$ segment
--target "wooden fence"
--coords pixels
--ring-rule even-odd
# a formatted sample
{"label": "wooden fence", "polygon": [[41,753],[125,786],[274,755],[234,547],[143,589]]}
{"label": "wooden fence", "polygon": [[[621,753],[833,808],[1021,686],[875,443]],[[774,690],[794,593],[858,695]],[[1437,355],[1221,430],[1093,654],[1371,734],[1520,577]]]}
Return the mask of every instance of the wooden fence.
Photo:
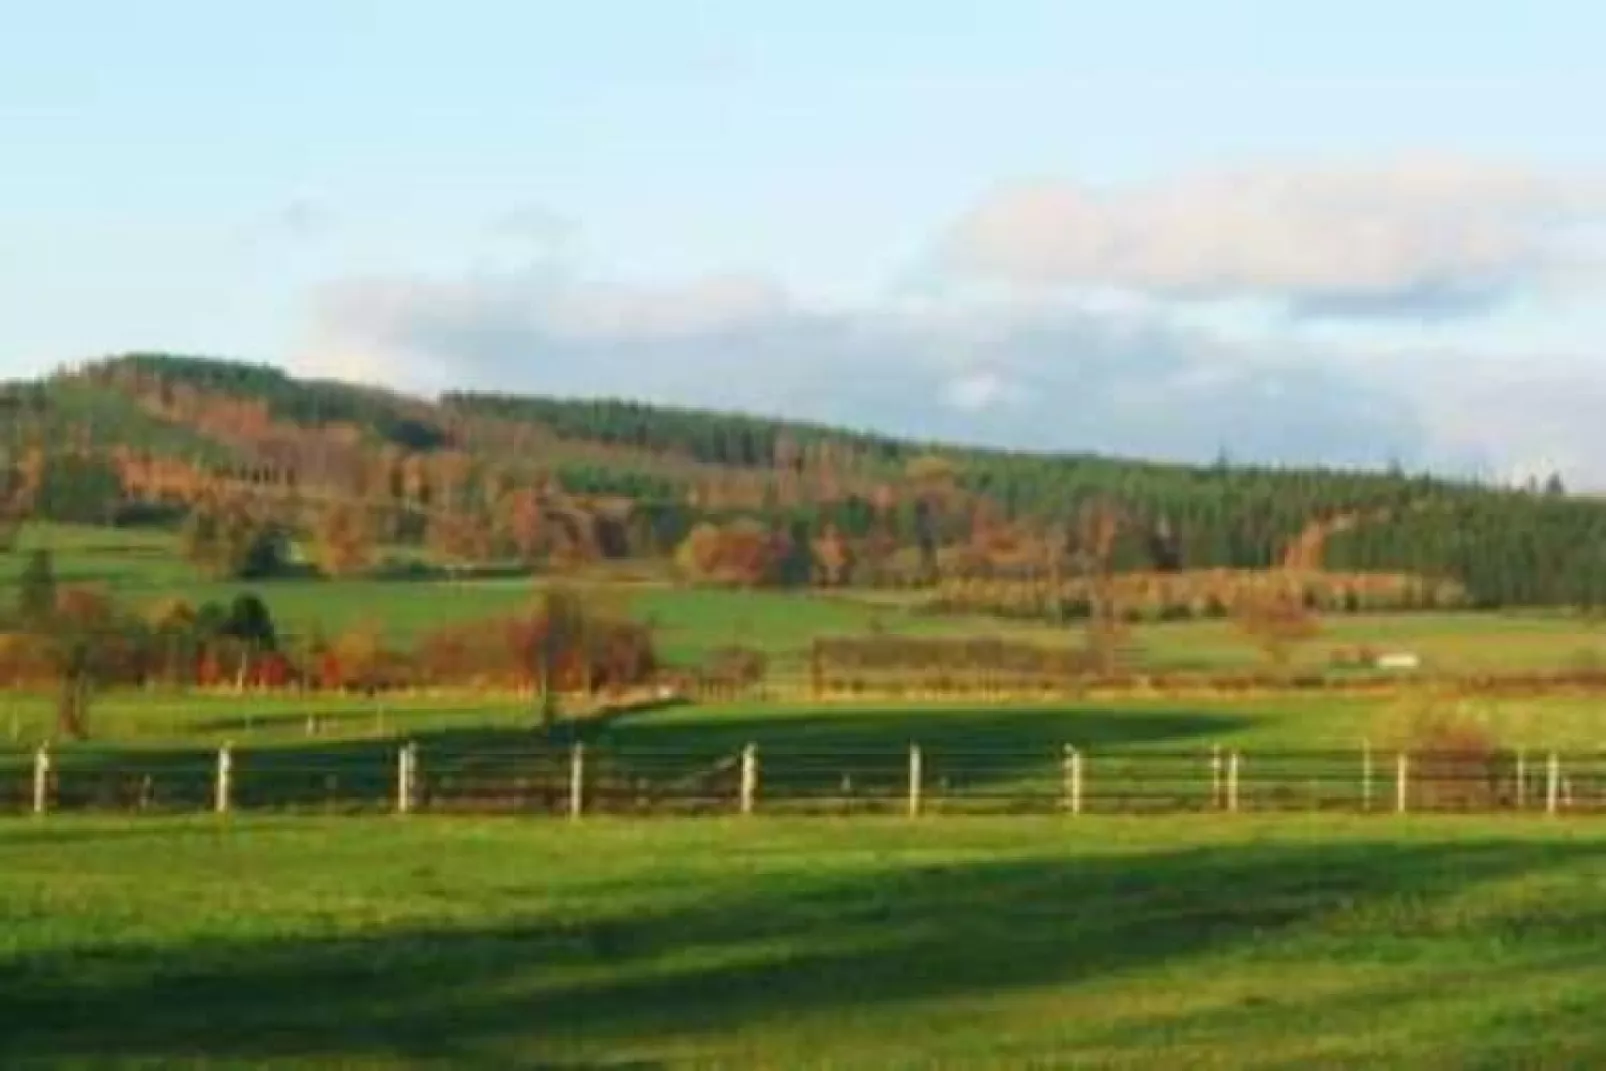
{"label": "wooden fence", "polygon": [[290,748],[166,750],[72,748],[0,752],[0,813],[125,812],[240,812],[529,814],[549,816],[715,814],[963,814],[1062,813],[1068,815],[1281,812],[1382,813],[1606,813],[1606,754],[1375,752],[1369,749],[1245,751],[1220,747],[1186,750],[983,747],[812,751],[799,747],[676,750],[586,746],[481,749],[353,741],[320,751]]}

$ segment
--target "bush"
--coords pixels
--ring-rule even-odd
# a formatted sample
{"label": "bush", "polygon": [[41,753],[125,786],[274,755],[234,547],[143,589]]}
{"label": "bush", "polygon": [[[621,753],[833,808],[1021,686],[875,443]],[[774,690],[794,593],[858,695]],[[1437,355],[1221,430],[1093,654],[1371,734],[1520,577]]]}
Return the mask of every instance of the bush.
{"label": "bush", "polygon": [[1450,710],[1428,703],[1408,712],[1391,741],[1396,748],[1410,754],[1410,782],[1414,805],[1433,810],[1462,810],[1489,809],[1498,805],[1509,787],[1504,783],[1507,765],[1497,734],[1487,723],[1461,710]]}

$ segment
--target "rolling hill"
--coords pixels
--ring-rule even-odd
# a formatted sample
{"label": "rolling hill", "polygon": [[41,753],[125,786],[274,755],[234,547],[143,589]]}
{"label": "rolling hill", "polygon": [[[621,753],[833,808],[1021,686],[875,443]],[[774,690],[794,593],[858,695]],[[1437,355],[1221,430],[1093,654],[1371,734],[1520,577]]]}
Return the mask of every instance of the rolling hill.
{"label": "rolling hill", "polygon": [[1040,581],[1077,575],[1288,569],[1410,576],[1461,585],[1474,605],[1597,605],[1606,595],[1606,502],[1567,495],[1559,486],[1518,490],[1397,472],[1172,464],[1090,455],[1044,455],[900,440],[863,431],[610,399],[566,399],[457,392],[429,399],[348,383],[298,379],[274,367],[197,357],[134,354],[89,361],[34,381],[0,385],[0,484],[7,516],[122,525],[182,524],[201,513],[240,512],[328,549],[353,572],[372,564],[371,546],[416,544],[441,560],[544,566],[596,559],[670,560],[704,579],[733,583],[931,587],[946,579]]}

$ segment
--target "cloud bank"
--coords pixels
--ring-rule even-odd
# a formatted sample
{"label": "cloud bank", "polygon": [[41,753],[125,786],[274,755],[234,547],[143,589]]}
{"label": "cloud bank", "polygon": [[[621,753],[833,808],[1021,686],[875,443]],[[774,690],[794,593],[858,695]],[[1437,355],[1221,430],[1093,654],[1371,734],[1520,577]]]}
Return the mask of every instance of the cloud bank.
{"label": "cloud bank", "polygon": [[1301,316],[1460,315],[1482,311],[1520,293],[1545,288],[1580,268],[1579,236],[1606,218],[1606,190],[1596,181],[1561,178],[1465,161],[1422,159],[1366,169],[1271,169],[1191,175],[1143,189],[1104,191],[1076,183],[1042,183],[1002,190],[971,210],[946,237],[946,259],[957,273],[1018,284],[1111,288],[1174,301],[1250,300],[1274,302]]}
{"label": "cloud bank", "polygon": [[1141,319],[1064,307],[1031,311],[928,307],[828,310],[804,306],[771,284],[749,279],[716,278],[662,290],[503,277],[478,280],[370,279],[329,289],[318,306],[318,339],[304,370],[365,379],[384,372],[426,389],[465,387],[561,394],[616,395],[802,417],[922,437],[984,442],[1012,448],[1088,450],[1180,459],[1213,457],[1224,448],[1240,459],[1377,465],[1423,448],[1421,429],[1408,406],[1360,380],[1336,376],[1316,365],[1270,364],[1259,355],[1224,350],[1207,339]]}
{"label": "cloud bank", "polygon": [[[944,232],[938,283],[914,298],[875,297],[848,308],[820,305],[760,275],[720,275],[653,286],[587,279],[547,261],[524,269],[346,279],[317,293],[302,370],[431,391],[458,388],[631,398],[799,417],[923,438],[1200,461],[1225,453],[1241,462],[1421,467],[1502,477],[1560,468],[1571,482],[1606,486],[1606,440],[1596,418],[1606,387],[1581,387],[1565,362],[1552,363],[1539,379],[1529,354],[1486,359],[1310,344],[1300,326],[1310,317],[1387,325],[1395,318],[1466,320],[1511,300],[1602,277],[1590,253],[1589,230],[1601,222],[1598,184],[1462,163],[1421,161],[1365,170],[1260,170],[1184,177],[1165,185],[1110,193],[1066,182],[1019,188],[988,198]],[[1177,313],[1204,301],[1269,303],[1292,315],[1262,337],[1227,342]],[[1094,302],[1084,291],[1133,299]]]}

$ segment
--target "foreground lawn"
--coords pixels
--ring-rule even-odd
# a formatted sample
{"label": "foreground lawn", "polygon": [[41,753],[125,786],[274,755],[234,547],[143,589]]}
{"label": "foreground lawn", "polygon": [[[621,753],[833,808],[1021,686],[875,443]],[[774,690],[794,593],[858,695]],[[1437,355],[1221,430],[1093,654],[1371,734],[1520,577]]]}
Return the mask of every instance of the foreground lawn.
{"label": "foreground lawn", "polygon": [[408,1067],[884,1067],[1058,1065],[1149,1068],[1598,1066],[1606,1057],[1606,1030],[1598,1026],[1606,969],[1596,952],[1606,930],[1597,892],[1606,878],[1606,826],[1530,820],[927,820],[582,823],[385,818],[368,820],[0,821],[0,1065],[151,1066]]}

